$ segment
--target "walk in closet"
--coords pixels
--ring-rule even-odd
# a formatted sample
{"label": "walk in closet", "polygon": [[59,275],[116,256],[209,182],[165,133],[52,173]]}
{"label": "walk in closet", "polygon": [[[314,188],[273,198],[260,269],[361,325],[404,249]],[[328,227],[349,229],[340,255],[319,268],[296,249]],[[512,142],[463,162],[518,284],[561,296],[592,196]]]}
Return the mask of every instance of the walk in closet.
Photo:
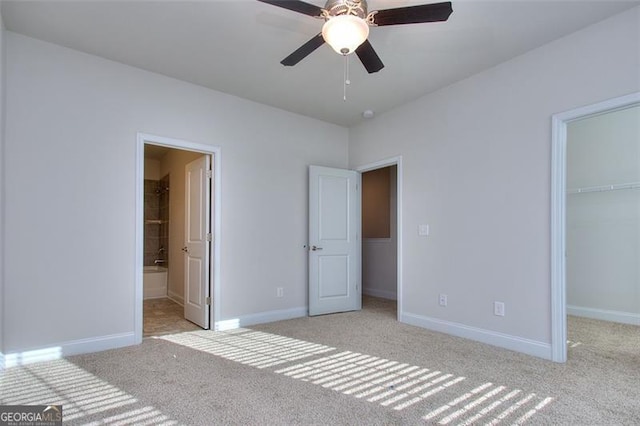
{"label": "walk in closet", "polygon": [[571,122],[568,126],[567,161],[567,314],[630,324],[640,325],[640,106],[635,106]]}

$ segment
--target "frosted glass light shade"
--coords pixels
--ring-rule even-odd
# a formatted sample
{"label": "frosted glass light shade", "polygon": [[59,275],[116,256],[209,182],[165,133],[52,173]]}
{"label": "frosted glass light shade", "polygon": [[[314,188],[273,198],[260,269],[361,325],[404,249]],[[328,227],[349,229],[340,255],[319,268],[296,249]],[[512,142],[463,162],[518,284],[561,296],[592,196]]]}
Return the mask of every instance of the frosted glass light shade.
{"label": "frosted glass light shade", "polygon": [[353,15],[339,15],[330,18],[323,26],[322,33],[324,40],[338,53],[344,55],[352,53],[367,39],[369,32],[369,27],[363,19]]}

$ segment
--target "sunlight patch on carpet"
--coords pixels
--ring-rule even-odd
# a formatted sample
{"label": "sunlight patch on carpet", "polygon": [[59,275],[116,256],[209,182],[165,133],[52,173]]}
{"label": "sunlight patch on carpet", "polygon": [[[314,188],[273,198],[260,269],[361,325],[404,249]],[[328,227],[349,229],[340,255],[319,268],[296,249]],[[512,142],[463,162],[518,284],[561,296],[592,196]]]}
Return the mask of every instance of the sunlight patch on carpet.
{"label": "sunlight patch on carpet", "polygon": [[468,378],[445,372],[351,351],[338,352],[336,348],[245,328],[225,331],[201,331],[156,337],[230,360],[262,369],[277,366],[274,373],[329,389],[354,398],[377,404],[397,411],[411,409],[423,411],[422,419],[430,424],[470,426],[479,422],[491,425],[504,424],[523,424],[554,400],[550,397],[540,397],[533,393],[526,394],[520,389],[510,389],[506,386],[492,383],[478,383]]}
{"label": "sunlight patch on carpet", "polygon": [[357,398],[365,399],[370,402],[376,402],[384,406],[390,406],[396,410],[404,409],[440,392],[449,387],[465,380],[465,378],[423,368],[363,354],[346,351],[322,358],[274,371],[280,374],[326,387]]}
{"label": "sunlight patch on carpet", "polygon": [[136,398],[70,362],[64,359],[12,367],[0,372],[0,403],[4,405],[63,405],[63,422],[78,421],[86,417],[102,413],[107,414],[111,411],[111,416],[103,419],[98,423],[87,423],[116,425],[123,424],[149,424],[169,426],[179,424],[154,407],[141,404]]}
{"label": "sunlight patch on carpet", "polygon": [[336,350],[327,346],[267,333],[254,331],[249,329],[235,329],[226,331],[201,331],[161,336],[157,338],[198,350],[230,360],[258,368],[266,368],[284,363],[298,360]]}
{"label": "sunlight patch on carpet", "polygon": [[[345,351],[276,370],[275,373],[318,385],[361,399],[398,410],[403,410],[434,397],[454,386],[464,384],[466,378],[452,374],[358,353]],[[513,424],[522,424],[554,399],[546,398],[541,401],[534,393],[516,401],[504,409],[522,391],[518,389],[509,391],[506,386],[497,386],[492,383],[485,383],[468,390],[461,389],[451,401],[427,413],[422,419],[429,423],[471,425],[481,421],[497,424],[507,421]],[[489,417],[501,407],[504,410],[494,417]]]}

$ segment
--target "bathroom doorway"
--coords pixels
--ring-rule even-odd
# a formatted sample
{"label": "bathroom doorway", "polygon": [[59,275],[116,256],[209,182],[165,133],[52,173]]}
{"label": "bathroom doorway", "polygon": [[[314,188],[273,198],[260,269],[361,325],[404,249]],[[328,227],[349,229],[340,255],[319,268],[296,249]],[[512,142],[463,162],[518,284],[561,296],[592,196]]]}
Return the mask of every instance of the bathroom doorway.
{"label": "bathroom doorway", "polygon": [[136,283],[136,336],[140,342],[143,337],[202,329],[215,328],[217,290],[219,238],[219,211],[215,207],[219,201],[219,150],[212,147],[147,135],[138,135],[138,186],[136,252],[139,268]]}

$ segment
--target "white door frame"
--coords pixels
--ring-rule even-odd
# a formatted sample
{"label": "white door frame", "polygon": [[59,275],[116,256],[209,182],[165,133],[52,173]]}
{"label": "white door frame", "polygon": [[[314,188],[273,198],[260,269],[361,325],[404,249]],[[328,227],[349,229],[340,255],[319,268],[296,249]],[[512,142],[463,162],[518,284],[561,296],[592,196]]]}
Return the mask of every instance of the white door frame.
{"label": "white door frame", "polygon": [[557,362],[566,362],[567,358],[566,289],[566,175],[567,162],[566,158],[567,140],[567,124],[573,121],[640,104],[640,92],[631,94],[556,114],[552,115],[551,192],[551,360]]}
{"label": "white door frame", "polygon": [[212,199],[213,205],[212,228],[214,244],[210,253],[211,257],[210,262],[213,268],[210,293],[213,299],[210,321],[210,329],[216,329],[220,316],[220,287],[221,265],[220,259],[221,245],[221,147],[142,133],[138,133],[136,151],[136,188],[135,247],[135,286],[134,309],[134,334],[136,343],[141,343],[143,335],[143,255],[144,239],[143,235],[144,203],[144,144],[163,146],[169,148],[198,152],[213,156],[214,180],[212,189],[214,193]]}
{"label": "white door frame", "polygon": [[397,259],[397,320],[400,321],[403,316],[403,304],[402,281],[403,260],[402,251],[402,189],[403,174],[402,161],[402,156],[396,156],[360,166],[354,169],[360,173],[366,172],[391,166],[397,166],[397,179],[396,183],[397,189],[396,213]]}

